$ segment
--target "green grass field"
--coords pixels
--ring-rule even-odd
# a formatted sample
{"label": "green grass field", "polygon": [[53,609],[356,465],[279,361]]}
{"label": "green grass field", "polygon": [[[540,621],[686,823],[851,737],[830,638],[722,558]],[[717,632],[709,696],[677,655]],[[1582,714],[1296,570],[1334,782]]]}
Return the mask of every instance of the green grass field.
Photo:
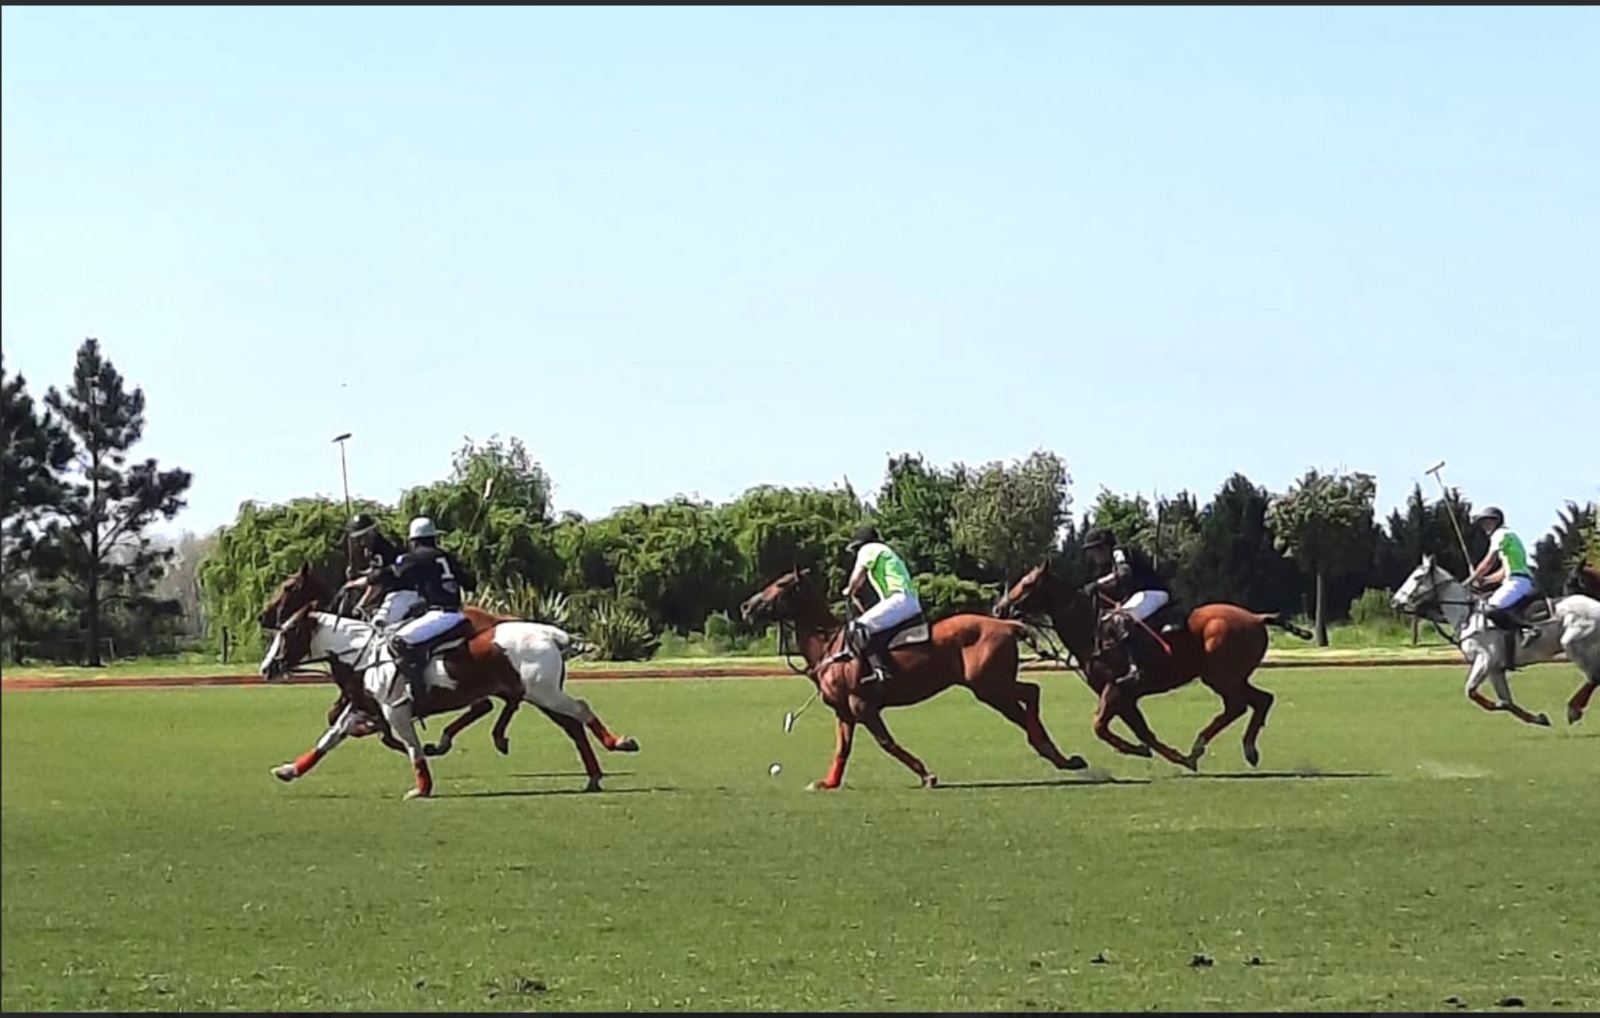
{"label": "green grass field", "polygon": [[[641,739],[641,754],[607,756],[608,792],[584,796],[576,753],[554,726],[531,710],[514,722],[510,757],[493,752],[485,720],[435,764],[439,798],[403,803],[410,767],[371,738],[344,745],[299,783],[280,785],[267,769],[302,752],[319,732],[332,687],[10,692],[4,696],[0,808],[4,1008],[121,1010],[720,1009],[1297,1009],[1386,1010],[1491,1009],[1508,996],[1544,1010],[1600,1009],[1600,897],[1594,891],[1600,716],[1568,728],[1560,706],[1579,682],[1574,668],[1547,665],[1517,676],[1518,699],[1556,719],[1541,730],[1469,706],[1456,668],[1285,670],[1260,676],[1279,698],[1253,775],[1239,757],[1240,723],[1217,741],[1199,776],[1113,753],[1089,735],[1090,694],[1068,674],[1044,675],[1046,721],[1064,751],[1086,753],[1095,769],[1063,778],[1032,754],[1017,730],[959,690],[886,716],[898,736],[947,786],[927,792],[862,733],[842,792],[805,793],[833,750],[830,718],[813,708],[786,737],[780,722],[809,692],[803,680],[574,682],[613,728]],[[1156,731],[1182,747],[1217,708],[1213,696],[1192,687],[1145,703]]]}

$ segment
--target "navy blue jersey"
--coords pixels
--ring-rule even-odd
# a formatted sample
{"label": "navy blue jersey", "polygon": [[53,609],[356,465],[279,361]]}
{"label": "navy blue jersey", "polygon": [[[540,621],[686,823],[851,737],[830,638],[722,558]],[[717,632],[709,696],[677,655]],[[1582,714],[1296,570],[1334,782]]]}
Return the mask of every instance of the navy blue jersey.
{"label": "navy blue jersey", "polygon": [[462,610],[462,585],[471,586],[469,579],[450,554],[438,548],[423,546],[401,554],[390,569],[392,578],[386,586],[391,590],[413,590],[432,608],[454,611]]}
{"label": "navy blue jersey", "polygon": [[1157,590],[1171,594],[1167,582],[1162,578],[1148,558],[1139,549],[1118,547],[1112,551],[1114,568],[1119,578],[1118,586],[1119,592],[1124,599],[1140,591]]}

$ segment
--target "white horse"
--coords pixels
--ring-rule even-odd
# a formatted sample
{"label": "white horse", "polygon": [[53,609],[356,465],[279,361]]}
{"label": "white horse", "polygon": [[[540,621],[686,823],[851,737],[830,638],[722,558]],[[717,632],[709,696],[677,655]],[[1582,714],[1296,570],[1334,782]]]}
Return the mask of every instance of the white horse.
{"label": "white horse", "polygon": [[[566,653],[576,642],[561,628],[540,623],[508,620],[470,638],[448,659],[433,657],[424,666],[426,714],[457,709],[492,695],[534,705],[566,731],[578,748],[588,775],[587,791],[599,791],[602,774],[584,730],[593,731],[608,750],[634,752],[639,746],[631,737],[618,738],[605,727],[588,703],[565,692]],[[313,748],[298,759],[271,769],[274,776],[287,783],[305,775],[319,760],[355,731],[363,716],[361,705],[375,705],[405,748],[416,772],[416,786],[405,794],[407,799],[432,795],[433,781],[415,726],[417,711],[404,678],[376,627],[362,621],[312,610],[307,604],[279,628],[259,670],[267,681],[281,680],[302,664],[327,662],[350,702]]]}
{"label": "white horse", "polygon": [[[1485,710],[1506,710],[1527,723],[1549,725],[1546,714],[1532,715],[1514,703],[1506,676],[1510,640],[1522,640],[1522,636],[1489,626],[1485,613],[1485,599],[1473,596],[1464,585],[1436,563],[1433,556],[1426,554],[1392,598],[1391,606],[1398,611],[1416,614],[1440,626],[1448,624],[1452,632],[1446,635],[1457,644],[1470,666],[1465,686],[1466,696]],[[1545,599],[1548,617],[1533,613],[1528,623],[1537,635],[1514,649],[1517,666],[1553,660],[1562,652],[1584,672],[1590,686],[1600,682],[1600,602],[1581,594],[1558,599]],[[1491,702],[1478,691],[1487,679],[1498,695],[1498,702]],[[1581,709],[1569,704],[1568,723],[1581,717]]]}

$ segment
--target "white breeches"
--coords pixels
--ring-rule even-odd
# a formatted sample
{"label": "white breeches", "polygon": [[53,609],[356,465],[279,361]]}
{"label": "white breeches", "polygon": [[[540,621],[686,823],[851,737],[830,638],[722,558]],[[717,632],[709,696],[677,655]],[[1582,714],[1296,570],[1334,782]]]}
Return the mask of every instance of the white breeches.
{"label": "white breeches", "polygon": [[1497,588],[1487,602],[1490,607],[1504,609],[1534,593],[1533,583],[1525,576],[1517,575],[1506,578]]}
{"label": "white breeches", "polygon": [[1169,603],[1170,597],[1165,591],[1155,590],[1137,591],[1120,605],[1120,609],[1139,621],[1144,621]]}
{"label": "white breeches", "polygon": [[374,624],[382,631],[388,631],[404,622],[408,617],[425,608],[425,603],[417,592],[409,590],[402,590],[389,593],[383,599],[373,619]]}
{"label": "white breeches", "polygon": [[465,618],[464,613],[432,609],[402,626],[396,635],[409,645],[414,646],[434,637],[457,625]]}
{"label": "white breeches", "polygon": [[907,592],[894,592],[881,600],[859,616],[857,622],[873,634],[881,633],[916,616],[921,611],[919,600],[913,595]]}

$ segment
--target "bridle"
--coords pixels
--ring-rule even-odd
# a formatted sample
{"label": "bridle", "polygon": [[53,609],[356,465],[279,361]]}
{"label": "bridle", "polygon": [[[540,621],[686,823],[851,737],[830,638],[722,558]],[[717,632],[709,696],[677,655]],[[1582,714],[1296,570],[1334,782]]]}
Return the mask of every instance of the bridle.
{"label": "bridle", "polygon": [[[371,661],[364,665],[359,664],[362,658],[377,641],[380,631],[377,626],[371,626],[372,633],[367,640],[354,648],[354,657],[347,663],[343,655],[351,652],[330,650],[319,657],[303,659],[294,666],[286,670],[291,674],[301,671],[307,665],[328,664],[331,672],[335,665],[348,669],[358,677],[379,664],[379,655],[374,653]],[[359,622],[360,620],[335,615],[333,623],[329,628],[336,632],[340,630],[345,622]],[[363,625],[372,625],[363,621]]]}
{"label": "bridle", "polygon": [[[1413,614],[1428,622],[1443,639],[1459,648],[1462,639],[1446,630],[1445,625],[1448,620],[1443,614],[1444,605],[1462,605],[1477,612],[1482,600],[1470,597],[1466,600],[1446,599],[1439,593],[1446,582],[1456,582],[1446,572],[1444,582],[1437,578],[1443,571],[1436,564],[1428,573],[1429,585],[1422,590],[1414,608],[1408,610],[1402,609],[1402,614]],[[1464,629],[1467,624],[1464,620],[1460,629]]]}

